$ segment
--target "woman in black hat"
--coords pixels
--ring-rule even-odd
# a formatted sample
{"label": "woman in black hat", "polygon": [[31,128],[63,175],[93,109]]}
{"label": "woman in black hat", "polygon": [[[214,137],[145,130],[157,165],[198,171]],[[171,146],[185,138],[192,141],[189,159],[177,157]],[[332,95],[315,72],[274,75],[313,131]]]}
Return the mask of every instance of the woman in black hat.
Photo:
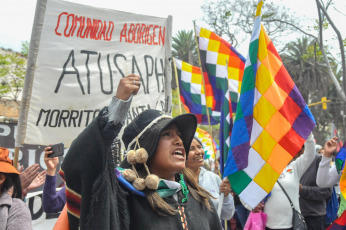
{"label": "woman in black hat", "polygon": [[190,144],[193,138],[197,124],[197,118],[191,114],[185,114],[172,118],[157,110],[147,110],[138,115],[125,129],[122,139],[126,149],[126,156],[120,167],[116,169],[119,146],[118,141],[113,141],[117,136],[123,124],[132,98],[132,94],[136,94],[139,88],[139,76],[131,75],[123,79],[119,84],[117,94],[110,106],[101,111],[100,115],[75,139],[61,167],[65,175],[68,213],[70,229],[134,229],[191,229],[222,229],[215,209],[209,198],[209,194],[199,186],[185,169],[185,163],[188,156]]}

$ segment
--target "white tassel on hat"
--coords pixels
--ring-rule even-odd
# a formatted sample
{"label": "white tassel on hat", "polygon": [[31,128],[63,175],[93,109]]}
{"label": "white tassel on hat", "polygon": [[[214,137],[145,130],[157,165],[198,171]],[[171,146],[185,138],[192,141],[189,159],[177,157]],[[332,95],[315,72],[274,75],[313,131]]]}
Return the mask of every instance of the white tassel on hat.
{"label": "white tassel on hat", "polygon": [[[128,182],[132,182],[133,187],[138,190],[144,190],[145,188],[146,187],[150,189],[155,190],[158,188],[159,182],[159,178],[156,174],[151,174],[148,167],[147,167],[146,163],[149,157],[149,156],[147,152],[143,147],[136,150],[137,145],[139,148],[139,144],[138,139],[136,141],[135,150],[129,150],[126,157],[127,157],[127,161],[132,165],[133,170],[129,169],[127,169],[123,172],[123,176]],[[144,178],[140,178],[136,170],[135,165],[136,164],[144,164],[144,166],[148,174],[144,180]]]}

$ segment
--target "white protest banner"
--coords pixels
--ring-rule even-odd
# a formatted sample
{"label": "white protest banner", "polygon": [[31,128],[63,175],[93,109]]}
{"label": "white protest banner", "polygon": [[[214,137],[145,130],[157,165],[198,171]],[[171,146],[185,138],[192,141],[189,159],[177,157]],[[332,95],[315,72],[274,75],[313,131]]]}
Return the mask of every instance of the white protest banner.
{"label": "white protest banner", "polygon": [[108,105],[117,88],[119,80],[126,75],[133,73],[141,77],[141,87],[139,93],[133,98],[130,111],[127,116],[127,124],[139,113],[147,108],[158,109],[167,113],[171,113],[171,70],[169,60],[171,56],[171,45],[172,17],[160,18],[86,6],[59,0],[38,0],[30,45],[29,57],[18,127],[18,133],[16,141],[16,147],[21,144],[38,144],[45,145],[62,142],[68,147],[75,137],[85,128],[104,106]]}

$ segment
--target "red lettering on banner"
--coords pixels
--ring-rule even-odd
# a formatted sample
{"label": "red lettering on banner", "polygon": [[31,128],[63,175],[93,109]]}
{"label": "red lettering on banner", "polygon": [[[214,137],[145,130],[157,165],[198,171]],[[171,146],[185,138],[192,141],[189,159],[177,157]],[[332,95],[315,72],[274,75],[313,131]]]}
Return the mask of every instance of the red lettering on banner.
{"label": "red lettering on banner", "polygon": [[158,42],[155,42],[156,32],[155,34],[155,29],[160,27],[156,25],[155,25],[153,29],[153,43],[154,45],[158,45]]}
{"label": "red lettering on banner", "polygon": [[128,34],[129,34],[128,37],[128,43],[132,43],[135,39],[135,34],[136,36],[135,29],[135,25],[131,23],[130,28]]}
{"label": "red lettering on banner", "polygon": [[[114,28],[114,24],[111,20],[109,23],[108,29],[106,35],[106,40],[109,41],[111,40],[112,35]],[[109,34],[109,32],[110,28],[111,30]]]}
{"label": "red lettering on banner", "polygon": [[165,27],[163,27],[163,31],[160,29],[162,29],[160,26],[159,35],[159,44],[162,44],[164,47],[165,39]]}
{"label": "red lettering on banner", "polygon": [[120,34],[120,42],[122,42],[122,38],[126,39],[125,40],[125,42],[127,42],[127,38],[126,34],[127,30],[127,23],[125,23],[122,30]]}
{"label": "red lettering on banner", "polygon": [[[110,21],[103,21],[99,19],[87,18],[89,17],[74,15],[76,14],[70,14],[66,12],[63,12],[59,14],[55,30],[55,34],[59,36],[70,37],[76,37],[84,39],[102,40],[107,41],[111,41],[114,28],[114,22]],[[77,32],[75,34],[76,28]],[[64,31],[62,32],[59,31]]]}
{"label": "red lettering on banner", "polygon": [[147,31],[147,34],[150,39],[149,41],[149,38],[147,44],[152,45],[152,33],[151,35],[150,31],[153,26],[154,25],[150,25]]}
{"label": "red lettering on banner", "polygon": [[165,42],[165,27],[160,26],[151,24],[147,25],[143,23],[141,25],[140,23],[134,24],[133,23],[129,24],[129,30],[127,23],[124,23],[123,28],[120,33],[120,42],[130,43],[141,44],[149,45],[164,46]]}
{"label": "red lettering on banner", "polygon": [[58,26],[59,28],[60,20],[62,15],[66,15],[69,13],[65,12],[62,12],[64,13],[61,13],[58,17],[57,25],[55,29],[55,33],[59,36],[61,36],[61,33],[57,32]]}

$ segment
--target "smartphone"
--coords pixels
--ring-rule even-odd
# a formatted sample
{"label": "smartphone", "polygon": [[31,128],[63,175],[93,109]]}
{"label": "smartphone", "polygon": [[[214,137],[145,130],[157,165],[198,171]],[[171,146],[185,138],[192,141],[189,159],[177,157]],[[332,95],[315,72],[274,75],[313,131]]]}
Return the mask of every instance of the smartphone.
{"label": "smartphone", "polygon": [[64,145],[63,143],[59,143],[57,144],[51,145],[50,148],[51,146],[51,151],[53,151],[52,153],[47,156],[51,158],[56,157],[63,156],[64,154]]}

